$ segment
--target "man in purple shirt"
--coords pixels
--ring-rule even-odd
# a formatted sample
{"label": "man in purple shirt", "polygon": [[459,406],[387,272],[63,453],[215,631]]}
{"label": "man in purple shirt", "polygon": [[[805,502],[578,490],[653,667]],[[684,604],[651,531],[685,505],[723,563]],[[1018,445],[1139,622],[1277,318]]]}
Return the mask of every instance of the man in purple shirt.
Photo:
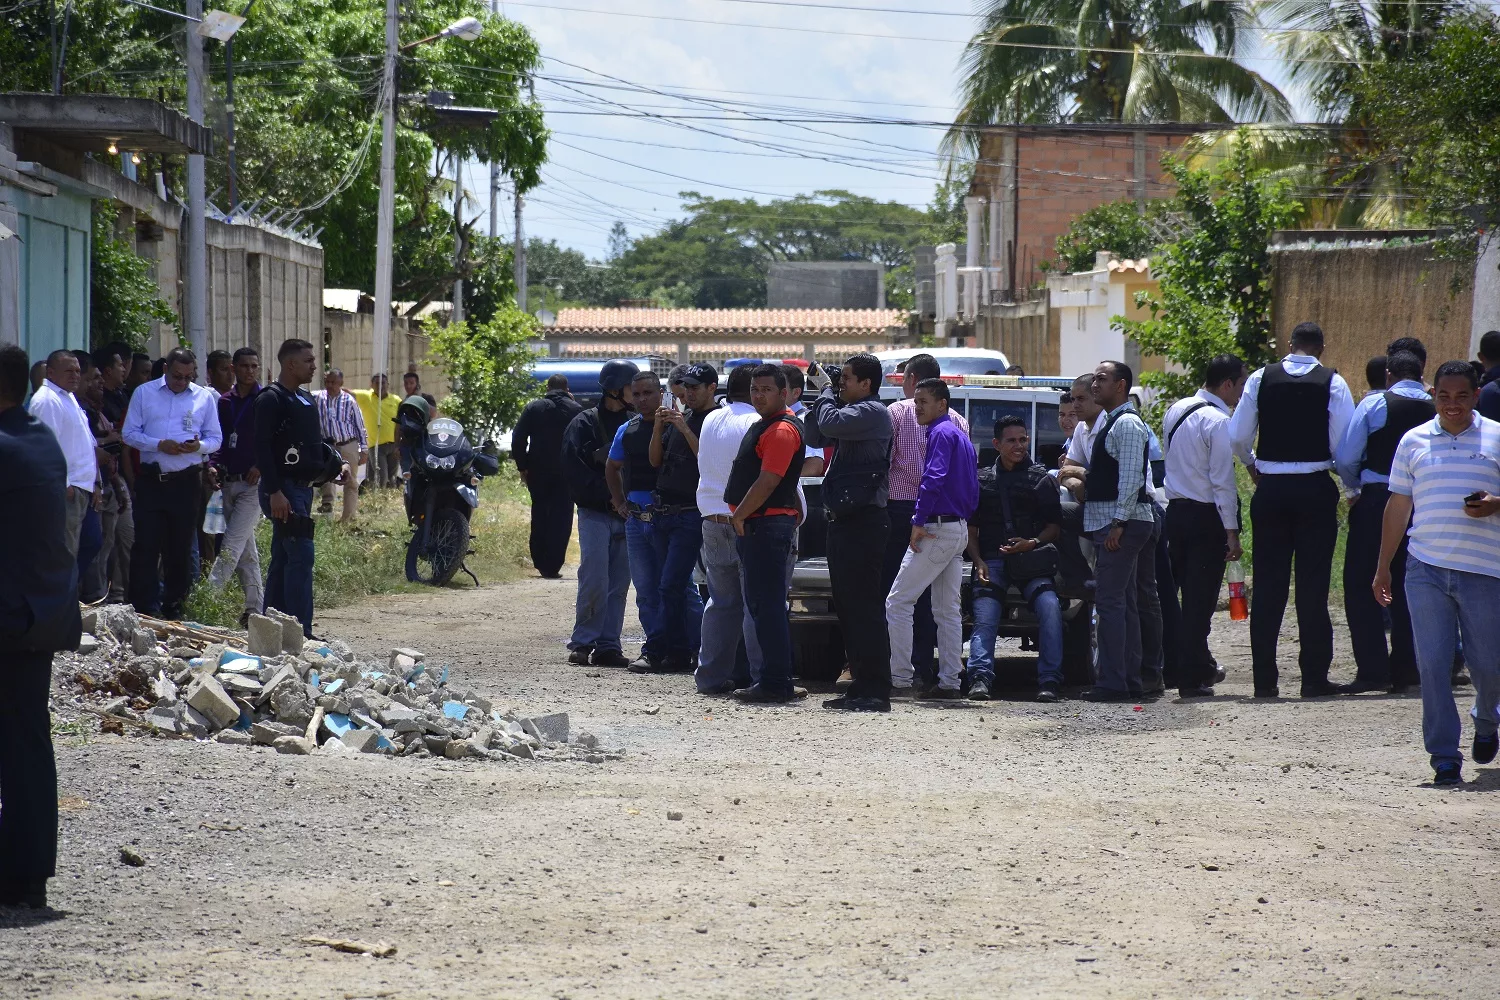
{"label": "man in purple shirt", "polygon": [[920,694],[924,698],[957,699],[960,695],[962,628],[959,608],[964,552],[968,542],[968,521],[978,505],[977,455],[969,436],[949,418],[949,388],[940,378],[921,381],[913,397],[918,423],[926,429],[926,453],[915,510],[911,520],[909,544],[885,605],[890,636],[892,696],[910,692],[913,680],[911,657],[913,607],[925,589],[932,587],[932,607],[938,634],[938,685]]}
{"label": "man in purple shirt", "polygon": [[221,450],[213,458],[222,492],[222,503],[226,526],[223,542],[209,575],[209,583],[220,592],[236,572],[244,592],[244,609],[240,621],[243,628],[250,613],[261,613],[263,592],[255,530],[262,516],[258,495],[259,471],[256,466],[254,438],[254,403],[261,390],[259,382],[260,362],[257,352],[249,347],[237,350],[233,356],[234,386],[220,396],[218,410],[223,439]]}

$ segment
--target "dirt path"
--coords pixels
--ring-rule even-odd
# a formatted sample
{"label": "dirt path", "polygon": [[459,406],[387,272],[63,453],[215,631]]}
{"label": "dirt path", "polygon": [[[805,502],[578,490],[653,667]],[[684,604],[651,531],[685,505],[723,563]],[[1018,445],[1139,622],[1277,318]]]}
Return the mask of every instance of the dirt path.
{"label": "dirt path", "polygon": [[[843,718],[808,705],[755,710],[693,696],[689,680],[566,666],[561,641],[571,626],[571,579],[387,598],[329,615],[323,626],[367,652],[411,644],[453,667],[454,683],[495,694],[497,706],[571,710],[574,724],[630,751],[624,761],[597,765],[284,757],[270,751],[93,736],[59,751],[64,811],[61,875],[52,894],[67,918],[34,926],[0,925],[0,997],[707,997],[1240,996],[1459,997],[1494,991],[1497,768],[1455,792],[1429,788],[1416,699],[1250,703],[1247,630],[1224,621],[1216,644],[1231,677],[1214,703],[1105,706],[1011,702],[945,707],[901,705],[888,717]],[[297,943],[310,934],[390,940],[400,951],[388,960],[349,956]],[[149,864],[125,868],[116,858],[121,844],[136,843]]]}

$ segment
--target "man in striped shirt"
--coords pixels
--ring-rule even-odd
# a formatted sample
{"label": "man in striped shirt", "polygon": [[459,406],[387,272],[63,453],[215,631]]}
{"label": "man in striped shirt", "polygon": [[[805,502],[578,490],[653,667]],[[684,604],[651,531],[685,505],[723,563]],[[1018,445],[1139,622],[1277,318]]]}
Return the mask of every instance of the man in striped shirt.
{"label": "man in striped shirt", "polygon": [[1372,586],[1376,600],[1387,607],[1392,602],[1391,562],[1411,521],[1405,583],[1422,692],[1424,741],[1439,786],[1461,783],[1460,723],[1453,695],[1451,673],[1457,629],[1462,626],[1464,648],[1475,691],[1472,756],[1475,763],[1488,764],[1497,756],[1500,711],[1500,619],[1494,612],[1500,605],[1500,423],[1475,413],[1479,388],[1477,375],[1466,361],[1449,361],[1438,369],[1435,380],[1436,417],[1405,432],[1391,467],[1379,560]]}
{"label": "man in striped shirt", "polygon": [[[324,376],[324,389],[313,393],[324,438],[335,445],[344,461],[351,470],[350,482],[343,484],[343,509],[340,521],[347,524],[354,519],[357,510],[358,489],[355,481],[358,467],[367,461],[368,443],[363,417],[358,403],[350,393],[343,391],[343,374],[338,368],[332,368]],[[334,493],[334,482],[323,484],[321,509],[323,513],[331,513]]]}

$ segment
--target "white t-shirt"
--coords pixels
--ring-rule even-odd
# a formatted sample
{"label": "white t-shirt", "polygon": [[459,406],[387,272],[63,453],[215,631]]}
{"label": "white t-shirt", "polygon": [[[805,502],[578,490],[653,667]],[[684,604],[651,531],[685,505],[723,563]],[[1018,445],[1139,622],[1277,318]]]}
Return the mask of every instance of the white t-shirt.
{"label": "white t-shirt", "polygon": [[697,492],[697,507],[703,516],[720,515],[727,516],[732,512],[723,497],[733,463],[745,434],[760,418],[753,406],[744,402],[732,402],[718,407],[706,417],[699,433],[698,469],[700,477]]}

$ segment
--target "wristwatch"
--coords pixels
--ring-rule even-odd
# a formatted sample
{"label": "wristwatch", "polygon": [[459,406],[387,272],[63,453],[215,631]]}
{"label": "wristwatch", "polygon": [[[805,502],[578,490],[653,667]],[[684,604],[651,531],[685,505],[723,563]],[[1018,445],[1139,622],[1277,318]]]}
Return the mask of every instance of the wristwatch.
{"label": "wristwatch", "polygon": [[1116,528],[1123,528],[1126,522],[1122,519],[1115,518],[1110,521],[1108,527],[1112,530]]}

